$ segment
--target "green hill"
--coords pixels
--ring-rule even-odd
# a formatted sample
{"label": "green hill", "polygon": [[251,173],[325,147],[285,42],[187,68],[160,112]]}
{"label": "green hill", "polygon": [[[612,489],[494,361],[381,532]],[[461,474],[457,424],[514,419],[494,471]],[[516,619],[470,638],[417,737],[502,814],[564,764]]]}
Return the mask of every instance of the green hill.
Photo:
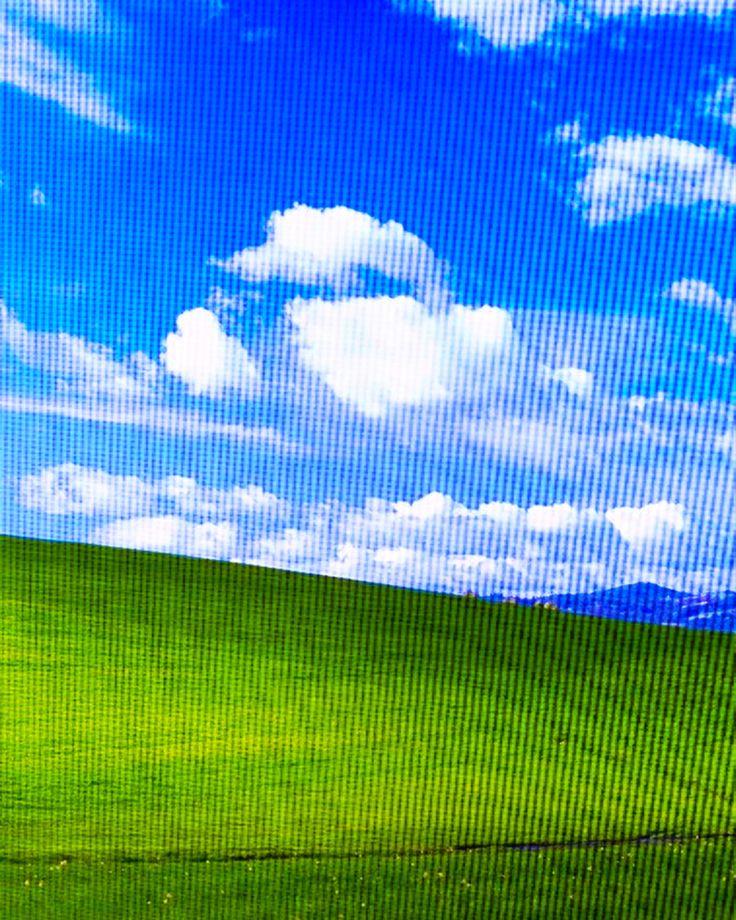
{"label": "green hill", "polygon": [[231,857],[419,854],[489,844],[618,840],[648,836],[722,835],[736,831],[734,636],[617,622],[250,567],[77,545],[52,544],[3,538],[0,542],[0,789],[0,857],[5,860],[226,859]]}

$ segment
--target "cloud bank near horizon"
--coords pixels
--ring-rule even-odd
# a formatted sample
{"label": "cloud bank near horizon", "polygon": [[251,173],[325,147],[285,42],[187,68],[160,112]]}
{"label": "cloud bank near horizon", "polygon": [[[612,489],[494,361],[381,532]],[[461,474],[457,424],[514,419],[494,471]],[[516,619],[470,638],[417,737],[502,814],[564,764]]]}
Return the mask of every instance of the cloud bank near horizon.
{"label": "cloud bank near horizon", "polygon": [[621,577],[655,578],[676,589],[703,590],[721,583],[736,541],[736,526],[725,528],[717,545],[710,539],[707,553],[697,549],[708,524],[682,505],[663,500],[636,507],[575,507],[566,503],[521,507],[511,502],[484,502],[473,509],[436,490],[411,501],[370,498],[360,507],[339,502],[291,503],[253,483],[224,489],[202,486],[190,477],[171,476],[152,481],[67,463],[22,477],[17,485],[19,500],[26,507],[54,516],[84,516],[89,522],[84,539],[91,543],[197,556],[442,591],[532,597],[578,587],[581,591],[613,586]]}

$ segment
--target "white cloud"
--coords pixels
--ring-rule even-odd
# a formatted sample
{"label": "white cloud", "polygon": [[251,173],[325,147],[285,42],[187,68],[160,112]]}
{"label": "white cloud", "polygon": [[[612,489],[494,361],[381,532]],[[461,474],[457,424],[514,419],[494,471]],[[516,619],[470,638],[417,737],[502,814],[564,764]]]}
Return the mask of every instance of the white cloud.
{"label": "white cloud", "polygon": [[255,484],[221,489],[203,486],[191,477],[171,476],[148,482],[135,476],[117,475],[71,463],[65,463],[23,476],[19,481],[19,502],[26,508],[52,515],[104,515],[120,517],[137,515],[166,510],[201,518],[243,518],[280,519],[289,514],[290,504]]}
{"label": "white cloud", "polygon": [[627,403],[630,409],[640,413],[644,412],[652,404],[660,405],[665,403],[666,399],[666,394],[660,390],[654,397],[645,397],[641,395],[634,395],[628,398]]}
{"label": "white cloud", "polygon": [[116,359],[111,348],[62,332],[36,332],[29,330],[0,300],[0,345],[5,345],[17,359],[27,366],[51,375],[60,391],[74,391],[88,395],[104,394],[122,399],[139,399],[152,393],[158,373],[155,363],[144,353],[137,352],[122,360]]}
{"label": "white cloud", "polygon": [[647,545],[664,543],[672,536],[682,532],[688,527],[683,505],[662,501],[639,507],[621,507],[612,509],[606,512],[605,516],[621,535],[624,540],[635,548],[641,548]]}
{"label": "white cloud", "polygon": [[630,13],[638,13],[643,16],[649,17],[653,16],[699,14],[711,17],[717,17],[729,10],[736,8],[733,0],[586,0],[586,5],[590,11],[603,18],[624,16]]}
{"label": "white cloud", "polygon": [[509,314],[500,308],[485,306],[475,310],[457,305],[442,314],[433,313],[424,305],[410,296],[395,297],[354,298],[338,301],[296,299],[286,306],[286,313],[295,328],[300,361],[323,380],[338,397],[369,416],[382,417],[391,407],[418,405],[451,399],[473,389],[477,392],[494,372],[498,374],[499,360],[509,356],[513,343],[513,330]]}
{"label": "white cloud", "polygon": [[725,206],[736,205],[736,164],[715,150],[665,135],[623,137],[610,136],[585,148],[577,155],[592,164],[587,174],[577,185],[577,205],[582,208],[585,219],[594,225],[627,219],[661,205],[681,207],[704,203]]}
{"label": "white cloud", "polygon": [[391,510],[400,517],[413,518],[420,521],[426,521],[451,514],[456,509],[456,504],[450,496],[434,491],[412,502],[400,501],[393,504]]}
{"label": "white cloud", "polygon": [[64,463],[21,478],[19,485],[19,502],[26,508],[53,515],[135,514],[147,511],[152,504],[154,488],[137,477],[113,475],[101,470],[86,468],[73,463]]}
{"label": "white cloud", "polygon": [[437,18],[450,19],[472,29],[495,46],[513,48],[534,43],[565,16],[564,7],[549,0],[430,0]]}
{"label": "white cloud", "polygon": [[559,24],[570,24],[589,27],[598,18],[605,19],[624,16],[634,12],[646,17],[695,13],[715,17],[735,8],[734,0],[582,0],[577,4],[558,3],[553,0],[426,0],[426,4],[413,0],[393,0],[399,8],[422,9],[428,6],[438,19],[450,20],[459,26],[472,30],[496,47],[513,49],[536,43]]}
{"label": "white cloud", "polygon": [[476,511],[468,511],[469,515],[488,519],[495,524],[504,525],[514,525],[518,523],[523,516],[523,510],[513,503],[504,502],[481,503]]}
{"label": "white cloud", "polygon": [[723,311],[726,302],[713,286],[700,280],[690,279],[683,279],[672,284],[670,288],[663,292],[663,296],[682,301],[692,305],[713,309],[719,312]]}
{"label": "white cloud", "polygon": [[64,30],[76,32],[96,32],[107,27],[110,23],[96,0],[4,0],[4,10],[17,20],[35,20]]}
{"label": "white cloud", "polygon": [[543,533],[552,533],[566,531],[578,524],[579,516],[578,511],[568,504],[561,503],[549,506],[531,506],[527,512],[527,524],[531,531]]}
{"label": "white cloud", "polygon": [[513,504],[499,502],[483,503],[473,510],[456,501],[450,496],[434,491],[415,500],[390,502],[370,498],[363,508],[333,509],[331,539],[376,550],[405,548],[418,549],[432,548],[435,553],[488,553],[493,546],[496,551],[506,551],[509,545],[522,546],[526,532],[525,512]]}
{"label": "white cloud", "polygon": [[212,264],[250,281],[266,281],[275,278],[306,285],[326,284],[341,290],[359,285],[358,268],[373,269],[389,278],[413,283],[422,286],[432,286],[440,280],[442,269],[430,247],[395,221],[380,222],[369,215],[343,206],[318,210],[301,203],[283,212],[272,212],[267,224],[267,241],[262,245],[242,250],[225,259],[209,259]]}
{"label": "white cloud", "polygon": [[58,105],[71,114],[98,126],[125,133],[132,132],[135,126],[116,110],[110,97],[99,88],[95,79],[92,75],[81,70],[68,58],[53,50],[24,27],[13,25],[6,16],[0,14],[0,82],[13,86],[23,92]]}
{"label": "white cloud", "polygon": [[172,375],[182,380],[194,395],[220,396],[227,390],[235,390],[244,395],[252,395],[259,391],[260,383],[260,373],[255,363],[239,340],[226,334],[214,313],[201,307],[181,313],[176,322],[177,330],[166,337],[160,358],[161,362]]}
{"label": "white cloud", "polygon": [[716,91],[707,101],[707,113],[719,119],[732,128],[736,128],[736,77],[732,77],[723,81],[719,86]]}
{"label": "white cloud", "polygon": [[32,205],[38,207],[43,207],[47,206],[47,199],[45,194],[39,186],[35,186],[32,191],[29,197]]}
{"label": "white cloud", "polygon": [[[665,500],[638,507],[621,505],[604,510],[565,503],[523,507],[507,502],[487,502],[471,508],[438,491],[405,502],[368,498],[360,508],[333,501],[295,507],[255,485],[217,489],[200,485],[190,477],[170,476],[149,482],[66,464],[21,479],[21,499],[27,508],[51,515],[114,515],[115,519],[90,531],[90,542],[221,559],[242,559],[248,563],[434,590],[525,596],[609,586],[632,578],[644,564],[659,571],[658,580],[682,583],[699,559],[703,564],[698,576],[704,584],[724,574],[707,568],[707,559],[725,558],[726,543],[708,542],[708,521],[685,516],[683,505]],[[706,552],[698,554],[695,548],[706,540]]]}
{"label": "white cloud", "polygon": [[172,502],[177,510],[182,513],[204,515],[267,515],[284,516],[289,510],[288,503],[254,484],[250,484],[246,487],[236,486],[226,490],[201,486],[193,477],[171,476],[157,482],[155,486],[157,495]]}
{"label": "white cloud", "polygon": [[344,543],[335,549],[334,556],[316,571],[330,576],[412,588],[421,588],[464,595],[469,589],[480,596],[499,595],[505,597],[534,597],[556,592],[592,590],[617,583],[615,573],[609,568],[596,563],[572,561],[559,562],[520,556],[487,557],[479,554],[447,556],[428,551],[400,547],[393,550],[372,550],[350,543]]}
{"label": "white cloud", "polygon": [[413,565],[417,557],[417,553],[413,550],[406,547],[398,547],[394,549],[386,548],[379,549],[373,554],[373,558],[377,563],[382,565],[397,566]]}
{"label": "white cloud", "polygon": [[542,378],[549,382],[558,382],[564,385],[571,394],[585,400],[593,393],[594,377],[591,372],[577,367],[566,367],[554,369],[542,364],[541,370]]}
{"label": "white cloud", "polygon": [[221,437],[246,444],[268,447],[285,453],[305,455],[311,453],[308,445],[287,438],[271,426],[250,426],[205,417],[197,412],[182,410],[160,405],[133,405],[92,402],[79,403],[55,399],[43,399],[8,394],[0,396],[0,411],[62,417],[79,420],[137,427],[184,437]]}
{"label": "white cloud", "polygon": [[[732,462],[736,467],[736,428],[723,433],[714,439],[714,449],[728,456]],[[736,522],[736,514],[734,519]]]}
{"label": "white cloud", "polygon": [[499,461],[510,462],[550,471],[562,469],[569,464],[596,465],[601,458],[631,437],[627,432],[593,430],[593,422],[589,419],[579,423],[559,412],[548,417],[526,417],[495,411],[482,418],[461,418],[456,426],[458,437],[487,448]]}
{"label": "white cloud", "polygon": [[[255,564],[272,565],[348,578],[427,589],[460,592],[470,589],[487,593],[523,596],[607,587],[630,579],[631,572],[639,570],[645,558],[649,567],[659,567],[664,580],[682,582],[687,572],[689,547],[683,544],[673,555],[674,541],[689,530],[682,506],[665,500],[638,508],[623,506],[603,510],[566,504],[538,505],[526,509],[507,503],[487,503],[470,510],[443,493],[431,493],[412,502],[389,502],[376,498],[367,500],[363,508],[349,508],[336,503],[307,517],[300,528],[290,527],[251,543],[248,561]],[[713,571],[703,576],[712,580],[724,573]],[[488,512],[505,508],[500,518]]]}
{"label": "white cloud", "polygon": [[577,143],[583,141],[583,130],[580,121],[574,121],[558,125],[554,130],[553,135],[555,140],[561,143]]}
{"label": "white cloud", "polygon": [[421,303],[409,297],[383,298],[355,298],[346,301],[296,300],[287,306],[287,315],[298,332],[296,338],[302,363],[320,376],[339,398],[354,405],[367,415],[381,416],[392,406],[409,405],[447,399],[451,393],[442,377],[442,343],[438,340],[436,322]]}
{"label": "white cloud", "polygon": [[250,547],[250,558],[246,561],[250,564],[270,566],[281,566],[288,567],[301,564],[307,564],[320,558],[320,546],[317,537],[311,532],[294,528],[287,528],[276,535],[260,538]]}
{"label": "white cloud", "polygon": [[691,279],[683,279],[673,284],[661,296],[684,303],[690,306],[708,309],[721,316],[731,325],[732,334],[736,336],[736,301],[722,296],[713,286],[701,280]]}
{"label": "white cloud", "polygon": [[215,559],[232,558],[237,544],[237,528],[233,523],[226,521],[217,522],[193,523],[172,515],[153,517],[140,517],[113,522],[97,529],[91,534],[90,543],[133,549],[163,552]]}

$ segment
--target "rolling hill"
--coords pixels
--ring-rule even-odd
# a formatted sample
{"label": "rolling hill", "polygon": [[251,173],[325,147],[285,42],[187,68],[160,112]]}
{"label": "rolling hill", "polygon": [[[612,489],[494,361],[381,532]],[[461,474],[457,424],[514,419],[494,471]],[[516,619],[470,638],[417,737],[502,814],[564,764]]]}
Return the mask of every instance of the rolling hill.
{"label": "rolling hill", "polygon": [[653,583],[636,583],[588,593],[554,595],[543,598],[541,602],[551,602],[562,610],[582,614],[640,622],[728,632],[736,632],[736,592],[725,591],[693,595],[672,590]]}
{"label": "rolling hill", "polygon": [[53,544],[0,539],[0,713],[0,856],[6,860],[244,860],[269,857],[388,856],[489,848],[581,845],[646,838],[724,837],[736,830],[734,715],[734,636],[601,619],[243,566],[79,545]]}

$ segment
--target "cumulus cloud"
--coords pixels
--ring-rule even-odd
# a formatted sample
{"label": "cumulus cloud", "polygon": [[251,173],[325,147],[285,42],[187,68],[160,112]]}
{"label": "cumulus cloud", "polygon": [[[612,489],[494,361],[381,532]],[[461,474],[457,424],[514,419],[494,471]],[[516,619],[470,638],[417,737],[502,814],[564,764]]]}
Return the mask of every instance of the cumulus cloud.
{"label": "cumulus cloud", "polygon": [[354,298],[336,301],[296,299],[286,306],[286,313],[296,331],[295,338],[302,364],[321,378],[338,397],[369,416],[380,417],[393,407],[416,405],[448,400],[468,389],[469,382],[477,389],[498,373],[502,358],[509,356],[513,345],[513,329],[508,313],[497,307],[486,306],[476,309],[456,305],[446,312],[433,314],[426,305],[409,296]]}
{"label": "cumulus cloud", "polygon": [[[454,501],[450,496],[434,491],[411,502],[405,501],[399,501],[388,505],[384,512],[393,513],[399,518],[413,519],[417,521],[428,521],[434,518],[443,517],[453,514],[467,512],[465,508]],[[371,511],[375,514],[381,511],[374,506],[369,506]]]}
{"label": "cumulus cloud", "polygon": [[256,485],[218,489],[202,485],[191,477],[167,476],[151,482],[66,463],[23,477],[18,486],[24,507],[45,514],[113,518],[90,529],[88,539],[93,543],[227,560],[431,590],[524,596],[607,587],[633,578],[646,565],[662,583],[684,584],[694,571],[705,585],[724,575],[715,563],[729,559],[728,534],[714,535],[712,523],[685,511],[684,504],[663,500],[644,505],[589,506],[569,503],[537,504],[526,508],[510,502],[490,501],[471,507],[438,490],[407,500],[367,499],[362,506],[350,506],[335,500],[294,506]]}
{"label": "cumulus cloud", "polygon": [[275,567],[293,568],[306,571],[313,570],[314,563],[319,563],[327,548],[317,535],[309,531],[290,527],[274,535],[263,537],[253,542],[249,549],[249,557],[246,561],[253,564]]}
{"label": "cumulus cloud", "polygon": [[23,477],[19,484],[19,502],[26,508],[53,515],[88,515],[101,514],[118,515],[139,513],[150,509],[154,493],[153,487],[135,476],[112,475],[102,470],[88,468],[72,463],[64,463]]}
{"label": "cumulus cloud", "polygon": [[217,522],[193,523],[173,515],[152,517],[138,517],[113,522],[97,529],[90,535],[90,543],[133,549],[163,552],[215,559],[226,559],[232,557],[237,544],[237,528],[232,522],[224,521]]}
{"label": "cumulus cloud", "polygon": [[[135,126],[117,110],[110,96],[100,89],[94,76],[80,69],[69,57],[54,50],[31,32],[23,22],[15,23],[7,16],[0,13],[0,82],[13,86],[20,91],[60,106],[68,113],[98,126],[124,133],[132,132]],[[73,15],[74,4],[66,11],[63,4],[46,4],[36,3],[33,7],[45,8],[49,15],[45,18],[60,27],[69,28],[78,20],[80,24],[86,15],[81,8],[76,20]]]}
{"label": "cumulus cloud", "polygon": [[436,16],[441,19],[448,19],[473,30],[492,44],[499,47],[515,48],[534,43],[565,16],[565,7],[550,0],[430,0]]}
{"label": "cumulus cloud", "polygon": [[560,503],[549,506],[533,506],[528,509],[526,518],[529,529],[536,532],[545,533],[553,533],[568,530],[578,523],[579,515],[576,509],[565,503]]}
{"label": "cumulus cloud", "polygon": [[142,352],[137,352],[121,360],[116,358],[111,348],[62,332],[37,332],[30,330],[0,301],[0,342],[24,365],[51,375],[60,391],[73,391],[89,395],[105,395],[126,399],[138,399],[151,394],[158,377],[158,370],[154,362]]}
{"label": "cumulus cloud", "polygon": [[357,269],[369,269],[395,280],[408,282],[424,287],[433,285],[440,280],[444,270],[427,244],[395,221],[380,222],[369,215],[343,206],[319,209],[296,203],[292,208],[271,214],[266,227],[267,239],[262,245],[242,250],[225,259],[210,258],[210,263],[249,281],[268,281],[274,278],[305,285],[326,285],[341,290],[361,285]]}
{"label": "cumulus cloud", "polygon": [[577,156],[591,164],[589,171],[577,184],[577,204],[588,222],[595,225],[627,219],[660,206],[682,207],[703,204],[726,206],[736,205],[736,164],[715,150],[671,137],[656,135],[623,137],[609,136],[597,143],[586,146]]}
{"label": "cumulus cloud", "polygon": [[653,545],[657,546],[666,543],[669,538],[686,530],[687,524],[683,505],[661,501],[640,507],[622,507],[609,510],[605,515],[626,542],[635,548],[640,549]]}
{"label": "cumulus cloud", "polygon": [[65,463],[23,476],[19,481],[19,501],[26,508],[53,515],[75,514],[88,516],[101,515],[120,517],[167,511],[198,518],[256,518],[277,521],[288,515],[290,504],[255,484],[221,489],[201,485],[194,478],[174,475],[148,482],[134,476],[118,475],[72,463]]}
{"label": "cumulus cloud", "polygon": [[227,515],[231,516],[254,515],[273,517],[285,516],[289,510],[289,504],[258,485],[236,486],[226,490],[201,486],[193,477],[171,476],[156,482],[156,494],[164,499],[169,500],[179,512],[200,515]]}
{"label": "cumulus cloud", "polygon": [[183,381],[193,395],[221,396],[226,390],[233,390],[247,396],[255,394],[260,389],[260,374],[257,366],[239,340],[226,334],[214,313],[201,307],[181,313],[176,322],[177,331],[169,334],[164,342],[160,360],[169,373]]}
{"label": "cumulus cloud", "polygon": [[559,382],[573,395],[583,399],[589,398],[593,390],[594,378],[592,372],[576,367],[566,367],[554,369],[542,364],[541,370],[542,379],[548,382]]}
{"label": "cumulus cloud", "polygon": [[[659,581],[684,586],[696,557],[692,546],[680,540],[692,528],[682,505],[665,500],[640,507],[618,506],[607,510],[561,503],[523,508],[509,503],[489,502],[472,509],[436,491],[412,501],[367,500],[362,508],[344,506],[336,502],[310,510],[299,526],[289,526],[252,541],[245,556],[248,562],[389,584],[457,592],[471,589],[482,593],[524,596],[608,587],[628,580],[645,565],[659,569]],[[723,577],[722,570],[699,573],[705,581]],[[701,543],[703,522],[692,533]]]}

